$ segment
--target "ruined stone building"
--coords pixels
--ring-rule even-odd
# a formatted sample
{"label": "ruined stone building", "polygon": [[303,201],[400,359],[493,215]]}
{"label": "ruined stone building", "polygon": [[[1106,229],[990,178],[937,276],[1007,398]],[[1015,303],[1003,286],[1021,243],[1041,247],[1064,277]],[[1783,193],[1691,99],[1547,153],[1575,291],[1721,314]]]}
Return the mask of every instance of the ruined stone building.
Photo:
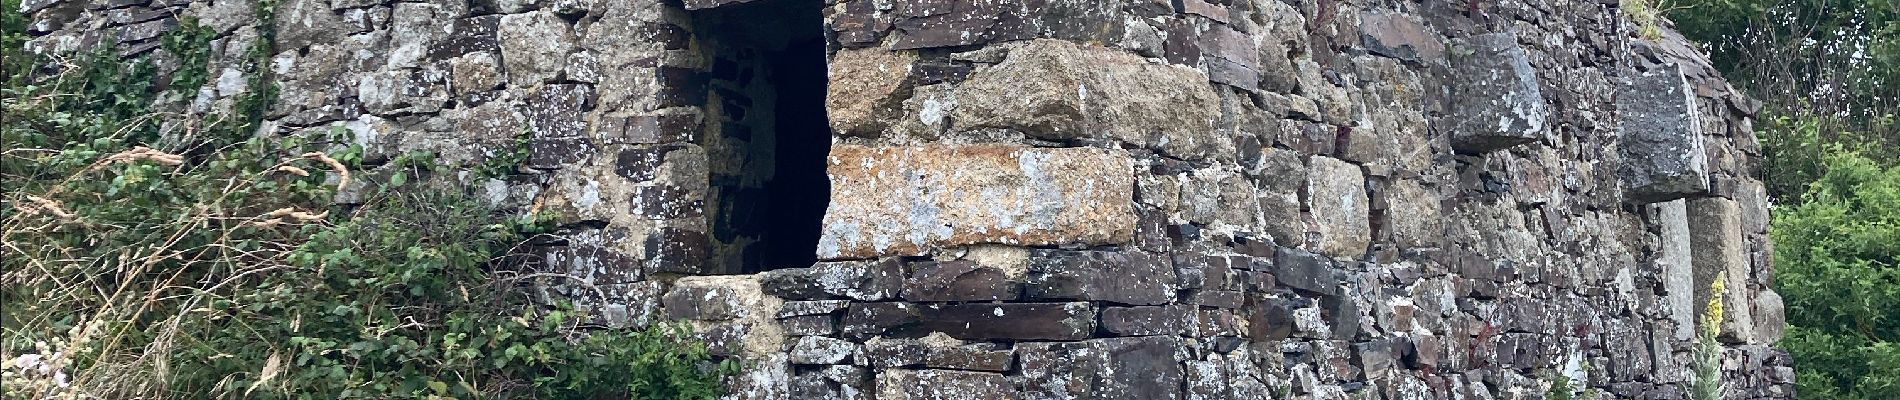
{"label": "ruined stone building", "polygon": [[126,55],[158,51],[154,38],[190,17],[216,30],[214,73],[193,107],[227,107],[246,74],[234,65],[264,31],[275,36],[267,72],[279,88],[260,135],[313,135],[340,129],[368,150],[370,164],[418,149],[465,168],[497,157],[527,135],[526,173],[503,178],[447,177],[502,208],[551,214],[563,227],[560,240],[540,249],[546,269],[574,277],[550,290],[581,302],[613,328],[689,320],[716,353],[748,361],[730,383],[733,399],[1417,399],[1688,398],[1699,317],[1713,295],[1728,310],[1720,323],[1724,398],[1792,398],[1792,361],[1775,343],[1782,336],[1782,301],[1773,291],[1759,146],[1749,126],[1757,105],[1723,82],[1701,53],[1672,31],[1650,34],[1612,0],[1078,0],[277,0],[267,20],[246,0],[25,0],[37,48],[53,52],[116,43]]}

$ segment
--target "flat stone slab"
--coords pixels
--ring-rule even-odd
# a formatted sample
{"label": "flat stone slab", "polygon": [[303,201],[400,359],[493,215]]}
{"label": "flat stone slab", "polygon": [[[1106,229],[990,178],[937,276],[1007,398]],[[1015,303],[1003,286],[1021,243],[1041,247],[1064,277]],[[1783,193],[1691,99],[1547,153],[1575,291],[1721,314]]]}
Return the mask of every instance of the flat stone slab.
{"label": "flat stone slab", "polygon": [[1123,151],[1093,148],[1032,148],[991,144],[902,147],[834,146],[828,160],[832,193],[816,255],[824,260],[919,255],[932,248],[987,243],[1033,246],[1065,244],[1097,245],[1120,244],[1132,241],[1136,220],[1133,210],[1133,159]]}

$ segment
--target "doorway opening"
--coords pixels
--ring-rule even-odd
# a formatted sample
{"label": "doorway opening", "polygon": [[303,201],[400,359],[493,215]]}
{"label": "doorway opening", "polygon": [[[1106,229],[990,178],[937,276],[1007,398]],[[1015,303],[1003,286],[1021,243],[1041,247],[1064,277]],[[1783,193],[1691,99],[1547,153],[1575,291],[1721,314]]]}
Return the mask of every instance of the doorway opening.
{"label": "doorway opening", "polygon": [[760,0],[693,12],[693,25],[700,52],[708,64],[707,131],[703,144],[709,154],[710,182],[708,213],[714,269],[722,273],[740,274],[812,265],[822,221],[829,199],[829,182],[825,171],[832,135],[824,104],[827,90],[826,47],[821,2],[800,0]]}

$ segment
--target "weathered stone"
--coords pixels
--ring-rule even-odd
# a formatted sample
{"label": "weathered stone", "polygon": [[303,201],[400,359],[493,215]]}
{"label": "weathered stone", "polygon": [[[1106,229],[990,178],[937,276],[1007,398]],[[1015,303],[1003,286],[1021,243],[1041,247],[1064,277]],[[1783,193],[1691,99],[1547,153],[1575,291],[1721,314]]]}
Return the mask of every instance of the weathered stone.
{"label": "weathered stone", "polygon": [[813,370],[801,369],[790,383],[789,397],[795,399],[874,400],[875,384],[871,379],[872,373],[866,368],[856,366],[836,365],[826,365]]}
{"label": "weathered stone", "polygon": [[1259,166],[1248,172],[1257,182],[1263,230],[1275,243],[1288,244],[1302,243],[1305,239],[1305,228],[1302,222],[1302,206],[1299,193],[1307,188],[1308,182],[1307,175],[1308,171],[1300,155],[1295,151],[1273,148],[1262,148]]}
{"label": "weathered stone", "polygon": [[448,34],[442,40],[433,42],[429,50],[429,59],[449,59],[464,55],[472,55],[480,53],[497,54],[500,50],[498,37],[501,15],[486,15],[456,19],[447,25]]}
{"label": "weathered stone", "polygon": [[1408,179],[1399,179],[1392,182],[1382,194],[1386,205],[1384,227],[1391,235],[1392,241],[1403,247],[1437,247],[1444,238],[1444,223],[1440,196],[1416,181]]}
{"label": "weathered stone", "polygon": [[1006,272],[996,268],[982,266],[967,260],[937,262],[929,261],[912,264],[910,277],[904,281],[903,298],[912,301],[959,301],[1016,300],[1022,284],[1008,276]]}
{"label": "weathered stone", "polygon": [[1189,319],[1192,309],[1180,306],[1136,306],[1134,307],[1106,307],[1102,309],[1101,320],[1102,329],[1112,334],[1124,336],[1176,335],[1186,333],[1192,325]]}
{"label": "weathered stone", "polygon": [[1383,12],[1365,12],[1360,15],[1359,31],[1362,43],[1372,53],[1414,62],[1434,63],[1444,59],[1445,47],[1438,37],[1427,30],[1424,24],[1402,14]]}
{"label": "weathered stone", "polygon": [[1203,61],[1210,80],[1249,91],[1256,90],[1259,86],[1260,53],[1250,36],[1223,25],[1210,25],[1210,30],[1202,36],[1204,56]]}
{"label": "weathered stone", "polygon": [[1340,283],[1333,273],[1333,262],[1321,255],[1290,248],[1279,248],[1275,256],[1274,265],[1274,275],[1278,282],[1292,288],[1318,294],[1331,295],[1338,295]]}
{"label": "weathered stone", "polygon": [[1750,272],[1742,231],[1740,209],[1735,201],[1721,198],[1698,198],[1689,200],[1687,209],[1694,270],[1696,315],[1706,315],[1714,284],[1719,279],[1723,281],[1724,291],[1721,299],[1724,310],[1720,338],[1731,343],[1753,343],[1755,322],[1751,314],[1752,302],[1749,298],[1750,292],[1746,283]]}
{"label": "weathered stone", "polygon": [[819,300],[831,298],[844,298],[862,301],[877,301],[896,297],[904,283],[902,267],[895,258],[882,261],[821,262],[811,267],[772,270],[760,275],[760,281],[767,294],[794,300]]}
{"label": "weathered stone", "polygon": [[895,11],[904,17],[893,23],[898,36],[894,44],[895,49],[909,49],[969,45],[1001,40],[1025,39],[1029,35],[1020,13],[1021,9],[1008,4],[988,2],[932,1],[900,2],[904,6]]}
{"label": "weathered stone", "polygon": [[1311,232],[1316,233],[1317,241],[1310,244],[1312,249],[1329,256],[1356,259],[1365,253],[1371,241],[1371,231],[1369,218],[1370,204],[1366,193],[1364,176],[1358,166],[1328,157],[1316,156],[1309,159],[1309,172],[1307,188],[1307,206],[1314,220]]}
{"label": "weathered stone", "polygon": [[1062,41],[1036,40],[1012,49],[1004,62],[977,71],[956,90],[957,105],[951,117],[964,129],[993,128],[1014,130],[1039,139],[1064,140],[1090,138],[1110,139],[1148,147],[1179,158],[1196,159],[1230,156],[1232,146],[1212,128],[1218,113],[1218,100],[1200,73],[1188,69],[1149,63],[1134,55],[1114,50],[1082,46]]}
{"label": "weathered stone", "polygon": [[686,229],[664,228],[654,233],[645,240],[646,255],[644,255],[646,270],[654,272],[710,273],[709,243],[704,232]]}
{"label": "weathered stone", "polygon": [[1778,342],[1785,336],[1787,325],[1782,297],[1772,289],[1757,290],[1752,297],[1754,298],[1752,312],[1755,338],[1757,343],[1772,345]]}
{"label": "weathered stone", "polygon": [[683,0],[682,4],[686,10],[697,10],[713,8],[727,5],[748,3],[757,0]]}
{"label": "weathered stone", "polygon": [[781,354],[786,348],[786,335],[773,317],[780,311],[783,300],[763,294],[756,280],[741,276],[695,276],[679,278],[673,282],[673,287],[661,300],[670,317],[691,319],[695,331],[717,340],[708,346],[731,350],[725,353],[757,357]]}
{"label": "weathered stone", "polygon": [[929,346],[925,359],[925,366],[933,368],[986,371],[1007,371],[1014,360],[1013,351],[996,344],[985,343],[945,346]]}
{"label": "weathered stone", "polygon": [[1100,339],[1069,343],[1028,343],[1019,345],[1018,350],[1022,372],[1022,389],[1025,397],[1035,399],[1159,400],[1181,398],[1182,369],[1179,340],[1169,336],[1134,337]]}
{"label": "weathered stone", "polygon": [[533,11],[525,13],[505,15],[499,22],[497,32],[499,46],[506,69],[511,81],[520,84],[528,84],[554,81],[566,67],[566,58],[575,48],[576,40],[569,24],[551,12],[543,11]]}
{"label": "weathered stone", "polygon": [[915,370],[885,369],[878,374],[877,391],[879,400],[1014,400],[1022,397],[1009,379],[997,373],[947,370]]}
{"label": "weathered stone", "polygon": [[926,330],[945,333],[954,338],[965,340],[1078,340],[1089,338],[1095,330],[1096,320],[1095,307],[1088,302],[1070,303],[1004,303],[992,304],[970,303],[936,305],[919,307],[921,324]]}
{"label": "weathered stone", "polygon": [[1706,288],[1698,288],[1699,276],[1693,263],[1692,243],[1687,210],[1687,200],[1678,199],[1657,204],[1661,242],[1660,257],[1656,262],[1660,264],[1665,292],[1664,300],[1668,317],[1674,322],[1675,328],[1673,334],[1675,341],[1691,341],[1695,336],[1699,310],[1706,304],[1706,294],[1697,294]]}
{"label": "weathered stone", "polygon": [[277,2],[273,13],[275,25],[275,49],[302,49],[313,44],[334,42],[340,40],[351,29],[338,14],[332,11],[326,2],[304,1]]}
{"label": "weathered stone", "polygon": [[1525,51],[1513,33],[1491,33],[1471,37],[1454,48],[1451,55],[1452,74],[1462,78],[1452,82],[1450,123],[1453,148],[1461,152],[1481,153],[1542,139],[1546,135],[1545,122],[1548,114],[1535,71],[1531,66]]}
{"label": "weathered stone", "polygon": [[821,259],[858,258],[891,255],[917,255],[933,247],[986,243],[1026,245],[1083,244],[1115,244],[1131,242],[1134,230],[1132,162],[1123,152],[1090,148],[1034,149],[998,145],[935,145],[919,147],[879,148],[843,145],[834,147],[830,153],[831,199],[817,253]]}
{"label": "weathered stone", "polygon": [[836,334],[838,330],[837,318],[830,315],[803,315],[805,316],[782,317],[777,320],[788,336],[828,336]]}
{"label": "weathered stone", "polygon": [[894,122],[892,116],[902,116],[899,110],[910,89],[912,68],[917,59],[914,53],[893,51],[877,48],[864,49],[843,49],[832,55],[828,63],[828,78],[826,104],[826,112],[836,133],[849,136],[877,136]]}
{"label": "weathered stone", "polygon": [[839,339],[817,336],[804,336],[796,340],[787,352],[788,360],[794,364],[836,364],[843,363],[858,352],[859,346],[855,343]]}
{"label": "weathered stone", "polygon": [[476,52],[449,59],[450,71],[450,83],[451,91],[459,97],[467,96],[499,88],[504,82],[502,74],[500,61],[494,52]]}
{"label": "weathered stone", "polygon": [[842,334],[849,338],[864,338],[892,332],[904,332],[916,327],[920,322],[920,306],[907,303],[889,302],[877,303],[854,303],[847,307],[840,328]]}
{"label": "weathered stone", "polygon": [[1250,298],[1247,317],[1248,318],[1249,338],[1257,342],[1276,341],[1291,337],[1294,328],[1293,303],[1287,300],[1274,296],[1259,296]]}
{"label": "weathered stone", "polygon": [[863,348],[863,353],[867,361],[871,366],[879,368],[889,368],[922,365],[925,361],[928,351],[928,347],[917,339],[892,339],[879,337],[866,342]]}
{"label": "weathered stone", "polygon": [[1139,252],[1119,252],[1039,250],[1032,253],[1023,296],[1032,299],[1064,299],[1106,301],[1126,304],[1153,305],[1167,303],[1174,298],[1175,271],[1168,259]]}
{"label": "weathered stone", "polygon": [[776,317],[781,318],[815,315],[826,315],[833,314],[845,309],[851,302],[847,300],[813,300],[809,301],[785,301]]}
{"label": "weathered stone", "polygon": [[662,299],[662,303],[671,318],[703,320],[722,320],[733,319],[746,313],[737,294],[726,288],[708,286],[710,287],[678,287],[668,292]]}
{"label": "weathered stone", "polygon": [[1700,116],[1694,93],[1678,67],[1667,67],[1633,76],[1617,90],[1617,109],[1621,117],[1621,146],[1623,162],[1619,171],[1627,198],[1632,202],[1647,203],[1661,202],[1709,192],[1708,160],[1704,148]]}

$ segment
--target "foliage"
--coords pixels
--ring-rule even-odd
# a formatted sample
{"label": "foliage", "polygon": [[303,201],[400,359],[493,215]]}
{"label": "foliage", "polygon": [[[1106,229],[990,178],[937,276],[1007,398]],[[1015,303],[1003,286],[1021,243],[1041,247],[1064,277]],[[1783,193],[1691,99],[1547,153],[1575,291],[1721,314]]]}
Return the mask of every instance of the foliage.
{"label": "foliage", "polygon": [[1833,150],[1822,159],[1824,172],[1808,189],[1800,203],[1775,208],[1772,233],[1776,245],[1777,289],[1785,298],[1790,329],[1783,343],[1795,356],[1802,396],[1811,398],[1870,399],[1900,398],[1900,293],[1900,166],[1883,166],[1854,150]]}
{"label": "foliage", "polygon": [[[1734,84],[1765,103],[1765,113],[1814,125],[1823,141],[1833,143],[1860,143],[1880,149],[1879,154],[1900,154],[1900,127],[1892,123],[1893,116],[1900,115],[1900,0],[1682,0],[1683,11],[1668,14],[1684,36],[1707,44],[1714,64]],[[1835,137],[1842,132],[1857,132],[1857,137]],[[1800,195],[1799,190],[1775,195],[1791,197]]]}
{"label": "foliage", "polygon": [[[1899,148],[1890,148],[1883,144],[1884,140],[1870,134],[1852,131],[1826,131],[1826,123],[1822,119],[1810,117],[1801,118],[1774,116],[1762,121],[1757,132],[1761,138],[1764,155],[1762,177],[1769,194],[1779,203],[1798,203],[1810,184],[1820,179],[1825,170],[1826,160],[1829,155],[1852,151],[1861,154],[1882,154]],[[1895,116],[1889,115],[1870,121],[1877,130],[1900,132]],[[1899,158],[1884,161],[1889,164],[1900,162]]]}
{"label": "foliage", "polygon": [[[211,116],[171,112],[205,82],[213,32],[188,20],[162,40],[164,50],[183,62],[168,72],[144,59],[121,60],[109,49],[51,63],[26,56],[17,13],[4,12],[5,86],[0,87],[0,174],[6,190],[0,209],[0,340],[0,398],[47,398],[713,398],[733,363],[717,362],[678,325],[662,325],[639,331],[597,329],[573,305],[527,296],[528,264],[519,244],[547,227],[532,218],[507,216],[460,191],[425,186],[425,177],[451,175],[421,154],[400,158],[388,180],[370,183],[366,203],[348,208],[330,204],[338,189],[358,180],[360,150],[338,136],[275,137],[255,132],[273,93],[264,63],[270,55],[266,31],[242,67],[251,83],[228,110]],[[17,0],[0,0],[0,9],[18,9]]]}

